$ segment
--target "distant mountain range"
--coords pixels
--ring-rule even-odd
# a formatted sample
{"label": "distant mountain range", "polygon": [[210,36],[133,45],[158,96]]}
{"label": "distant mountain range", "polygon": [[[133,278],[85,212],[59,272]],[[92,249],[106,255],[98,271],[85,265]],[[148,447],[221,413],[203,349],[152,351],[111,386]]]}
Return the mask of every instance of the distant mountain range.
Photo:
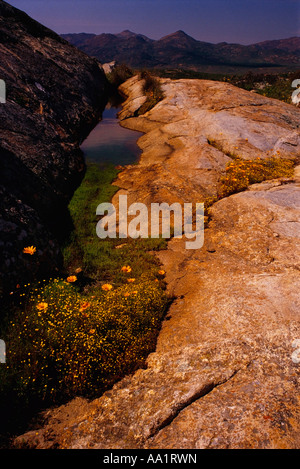
{"label": "distant mountain range", "polygon": [[215,44],[196,40],[181,30],[157,40],[151,39],[143,35],[126,30],[118,34],[109,34],[105,33],[97,35],[84,33],[74,34],[63,34],[62,37],[89,55],[95,57],[102,63],[114,61],[118,63],[124,63],[133,68],[174,68],[189,69],[197,71],[212,71],[241,68],[280,68],[287,69],[300,67],[300,37],[293,37],[285,39],[261,42],[251,45],[229,44],[225,42]]}

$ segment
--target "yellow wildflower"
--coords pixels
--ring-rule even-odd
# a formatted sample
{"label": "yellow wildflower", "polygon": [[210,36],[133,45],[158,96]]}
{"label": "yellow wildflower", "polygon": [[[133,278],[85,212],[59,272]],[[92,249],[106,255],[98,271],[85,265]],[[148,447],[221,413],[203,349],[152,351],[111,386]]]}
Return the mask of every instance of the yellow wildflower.
{"label": "yellow wildflower", "polygon": [[46,311],[48,307],[48,303],[44,302],[39,302],[41,303],[37,304],[37,309],[40,311]]}

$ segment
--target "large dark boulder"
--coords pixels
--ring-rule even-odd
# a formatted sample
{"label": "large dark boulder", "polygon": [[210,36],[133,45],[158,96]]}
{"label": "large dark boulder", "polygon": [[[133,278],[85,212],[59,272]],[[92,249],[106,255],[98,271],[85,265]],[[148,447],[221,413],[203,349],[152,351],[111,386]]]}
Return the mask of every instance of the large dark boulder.
{"label": "large dark boulder", "polygon": [[[0,287],[2,291],[10,291],[18,283],[31,280],[35,276],[52,274],[61,264],[60,243],[69,227],[67,205],[74,191],[84,175],[85,166],[80,144],[99,119],[107,101],[108,84],[100,63],[84,54],[52,31],[37,22],[21,11],[0,0],[0,78],[6,82],[6,103],[0,103],[0,191],[1,195],[0,210]],[[22,253],[23,247],[35,245],[37,250],[33,257]]]}

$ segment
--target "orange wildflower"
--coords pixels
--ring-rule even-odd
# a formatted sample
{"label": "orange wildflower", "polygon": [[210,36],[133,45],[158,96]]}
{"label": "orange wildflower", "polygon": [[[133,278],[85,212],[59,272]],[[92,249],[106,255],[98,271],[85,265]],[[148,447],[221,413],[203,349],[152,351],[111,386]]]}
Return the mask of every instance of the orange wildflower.
{"label": "orange wildflower", "polygon": [[131,283],[135,282],[135,278],[129,278],[126,280],[130,283]]}
{"label": "orange wildflower", "polygon": [[84,302],[81,306],[79,310],[79,312],[83,312],[85,310],[89,307],[90,307],[91,304],[88,302]]}
{"label": "orange wildflower", "polygon": [[102,286],[102,290],[107,291],[109,291],[114,287],[110,284],[105,284],[103,285]]}
{"label": "orange wildflower", "polygon": [[23,250],[23,253],[33,255],[36,251],[36,247],[32,246],[27,246],[29,247],[25,247]]}
{"label": "orange wildflower", "polygon": [[121,271],[128,273],[130,273],[132,269],[131,268],[130,266],[123,266],[121,269]]}
{"label": "orange wildflower", "polygon": [[77,277],[75,275],[67,277],[67,282],[72,283],[77,281]]}
{"label": "orange wildflower", "polygon": [[160,275],[164,275],[165,273],[165,271],[163,270],[159,270],[158,273]]}

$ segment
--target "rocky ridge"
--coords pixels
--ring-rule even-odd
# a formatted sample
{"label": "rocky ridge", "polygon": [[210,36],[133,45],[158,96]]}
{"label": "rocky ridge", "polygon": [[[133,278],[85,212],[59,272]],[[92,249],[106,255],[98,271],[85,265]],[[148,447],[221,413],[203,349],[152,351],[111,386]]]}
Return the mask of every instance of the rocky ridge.
{"label": "rocky ridge", "polygon": [[[8,292],[18,284],[30,281],[33,276],[43,276],[53,272],[61,263],[59,243],[69,225],[67,203],[83,177],[85,165],[79,145],[99,119],[107,100],[107,81],[99,62],[87,56],[52,31],[46,28],[21,11],[0,0],[0,78],[6,82],[6,103],[0,104],[0,220],[1,290]],[[37,246],[37,254],[31,257],[22,255],[23,247],[30,245]]]}
{"label": "rocky ridge", "polygon": [[230,44],[225,42],[214,44],[194,39],[183,31],[180,30],[156,40],[151,39],[143,35],[127,31],[117,34],[102,34],[96,35],[80,33],[61,35],[67,40],[88,54],[97,58],[102,62],[116,61],[137,69],[148,68],[182,69],[214,73],[243,73],[250,70],[256,71],[260,69],[268,73],[272,70],[281,74],[284,70],[290,70],[299,67],[299,36],[280,40],[267,41],[250,45]]}
{"label": "rocky ridge", "polygon": [[[15,442],[18,447],[26,445],[32,448],[155,449],[256,449],[294,449],[300,447],[299,376],[300,358],[297,344],[300,337],[299,307],[300,209],[300,174],[298,165],[293,178],[278,179],[250,186],[246,191],[224,198],[213,205],[202,249],[185,250],[184,239],[172,239],[168,244],[168,249],[158,254],[166,274],[168,289],[174,300],[162,325],[155,352],[148,357],[147,367],[123,379],[110,390],[91,402],[78,398],[66,405],[46,412],[43,426],[18,437]],[[121,87],[128,97],[120,117],[123,126],[144,132],[138,143],[143,151],[139,164],[125,169],[116,181],[121,193],[128,193],[129,200],[143,202],[195,202],[216,194],[220,176],[233,153],[244,158],[265,157],[275,154],[288,158],[300,155],[299,108],[238,89],[229,84],[196,80],[162,81],[165,99],[143,116],[132,118],[141,101],[141,84],[135,76]],[[118,192],[112,201],[117,202]]]}

